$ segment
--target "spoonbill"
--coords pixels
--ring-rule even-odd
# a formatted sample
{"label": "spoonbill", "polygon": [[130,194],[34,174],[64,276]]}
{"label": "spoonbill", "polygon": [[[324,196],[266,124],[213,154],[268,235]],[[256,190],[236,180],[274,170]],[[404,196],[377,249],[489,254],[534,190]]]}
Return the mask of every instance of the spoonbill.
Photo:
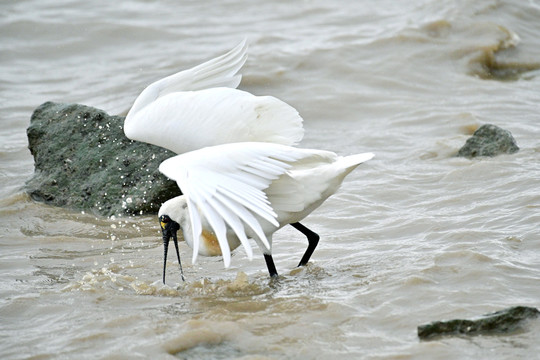
{"label": "spoonbill", "polygon": [[186,242],[193,250],[192,262],[196,261],[198,255],[211,256],[222,255],[225,267],[230,267],[231,251],[242,245],[249,259],[254,255],[248,238],[253,239],[263,253],[270,276],[278,275],[272,256],[272,236],[278,229],[289,224],[304,234],[308,241],[308,246],[298,266],[306,265],[319,241],[319,236],[299,222],[322,204],[326,199],[337,191],[345,177],[360,164],[373,158],[372,152],[343,157],[329,151],[296,148],[279,144],[255,142],[244,142],[213,146],[175,156],[162,162],[159,169],[166,176],[175,180],[184,194],[168,200],[161,207],[158,214],[163,235],[164,253],[163,282],[165,283],[166,260],[169,241],[173,238],[181,271],[180,257],[178,253],[177,233],[180,229]]}
{"label": "spoonbill", "polygon": [[147,86],[136,99],[124,121],[124,132],[128,138],[156,145],[171,150],[178,155],[164,161],[160,166],[160,171],[177,182],[184,195],[166,201],[160,208],[159,215],[164,244],[163,282],[165,283],[166,262],[169,240],[173,239],[182,277],[184,280],[177,242],[177,232],[181,230],[188,245],[193,248],[193,262],[199,255],[222,255],[227,268],[230,264],[231,251],[242,244],[251,260],[253,253],[248,237],[254,239],[264,255],[270,276],[278,276],[272,257],[272,233],[289,223],[306,236],[309,245],[298,266],[307,264],[319,241],[319,236],[299,222],[336,191],[346,175],[361,163],[374,156],[370,153],[341,157],[327,151],[294,148],[302,139],[304,132],[301,117],[293,107],[272,96],[258,96],[236,89],[242,78],[238,72],[247,59],[247,42],[243,41],[229,52],[199,65],[166,77]]}

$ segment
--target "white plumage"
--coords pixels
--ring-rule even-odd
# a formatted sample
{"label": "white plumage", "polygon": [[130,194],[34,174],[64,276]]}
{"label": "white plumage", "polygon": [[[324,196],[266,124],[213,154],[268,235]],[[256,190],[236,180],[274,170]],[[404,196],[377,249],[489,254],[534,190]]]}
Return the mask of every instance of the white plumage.
{"label": "white plumage", "polygon": [[164,257],[163,282],[165,282],[165,270],[169,238],[174,240],[177,256],[180,263],[176,231],[182,230],[186,243],[193,248],[193,262],[199,255],[222,255],[226,267],[230,266],[231,251],[242,244],[250,260],[253,253],[249,239],[254,239],[263,253],[271,276],[278,275],[271,255],[273,233],[289,223],[308,237],[309,246],[299,265],[306,265],[318,242],[319,236],[299,223],[338,189],[346,175],[360,164],[372,158],[371,153],[342,157],[327,151],[302,149],[290,147],[299,143],[303,136],[302,119],[294,108],[280,100],[270,96],[258,96],[236,89],[242,77],[237,73],[247,59],[247,46],[245,40],[228,53],[190,69],[179,72],[151,84],[136,99],[125,120],[124,131],[128,138],[164,147],[180,155],[165,160],[160,166],[160,171],[170,178],[176,180],[184,195],[165,201],[159,212],[164,244]]}
{"label": "white plumage", "polygon": [[137,97],[124,122],[124,132],[128,138],[161,146],[179,154],[209,146],[235,142],[253,141],[278,143],[286,145],[294,145],[300,142],[303,136],[302,118],[294,108],[280,100],[270,96],[258,96],[236,89],[242,77],[237,73],[247,59],[247,45],[244,41],[228,53],[190,69],[182,71],[152,83]]}
{"label": "white plumage", "polygon": [[[213,239],[206,238],[216,236],[226,268],[230,263],[230,251],[242,244],[250,258],[253,252],[247,238],[254,238],[264,254],[271,254],[272,234],[285,225],[298,222],[314,210],[338,189],[346,175],[361,163],[374,157],[371,153],[342,157],[327,151],[302,149],[276,144],[247,142],[228,144],[206,148],[167,159],[160,166],[160,171],[170,178],[176,180],[184,195],[170,200],[163,204],[159,212],[160,216],[166,215],[179,224],[188,245],[193,248],[193,262],[198,255],[215,255],[209,248],[213,246]],[[200,237],[204,228],[208,234]]]}

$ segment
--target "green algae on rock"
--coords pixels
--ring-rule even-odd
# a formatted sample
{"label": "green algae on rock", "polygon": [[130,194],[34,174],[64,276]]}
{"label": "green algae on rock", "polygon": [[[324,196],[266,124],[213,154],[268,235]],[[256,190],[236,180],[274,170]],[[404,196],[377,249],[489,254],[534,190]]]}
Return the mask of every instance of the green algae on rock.
{"label": "green algae on rock", "polygon": [[462,148],[458,151],[457,156],[460,157],[472,158],[481,156],[492,157],[502,154],[511,154],[517,152],[519,149],[514,138],[510,132],[492,124],[484,124],[474,132],[473,136],[468,139]]}
{"label": "green algae on rock", "polygon": [[427,340],[443,336],[464,335],[480,335],[510,333],[517,330],[521,327],[524,320],[538,317],[540,313],[538,309],[532,307],[518,306],[513,307],[485,315],[477,319],[470,320],[464,319],[457,319],[446,321],[438,321],[425,325],[418,326],[418,337],[423,340]]}
{"label": "green algae on rock", "polygon": [[34,157],[35,167],[34,175],[26,183],[26,190],[34,200],[43,202],[56,206],[80,210],[87,210],[100,215],[139,214],[157,213],[162,202],[180,194],[176,183],[168,179],[158,171],[159,164],[167,158],[176,155],[169,151],[153,145],[132,141],[125,137],[123,130],[124,117],[111,116],[101,110],[83,105],[46,102],[37,108],[32,115],[30,125],[27,130],[30,151]]}

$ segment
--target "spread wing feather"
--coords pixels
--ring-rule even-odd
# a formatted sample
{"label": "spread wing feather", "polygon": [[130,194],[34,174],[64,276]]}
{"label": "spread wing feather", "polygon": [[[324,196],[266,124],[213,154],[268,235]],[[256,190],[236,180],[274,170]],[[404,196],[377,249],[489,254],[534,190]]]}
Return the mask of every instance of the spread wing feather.
{"label": "spread wing feather", "polygon": [[183,91],[194,91],[212,87],[227,87],[236,88],[239,84],[241,80],[241,75],[237,73],[244,64],[247,59],[247,44],[245,40],[231,50],[223,55],[208,61],[193,68],[176,73],[157,82],[160,86],[159,93],[159,97],[172,92]]}
{"label": "spread wing feather", "polygon": [[[242,76],[237,73],[246,61],[247,55],[247,45],[245,41],[228,53],[191,69],[185,70],[150,84],[138,97],[124,120],[124,132],[128,138],[160,146],[178,154],[220,144],[246,141],[271,142],[289,145],[294,145],[300,142],[304,134],[301,116],[293,107],[278,99],[270,96],[258,96],[236,89]],[[182,134],[182,142],[177,138]]]}
{"label": "spread wing feather", "polygon": [[247,42],[244,40],[229,52],[223,55],[196,66],[190,69],[184,70],[159,80],[147,86],[138,97],[128,114],[126,120],[132,117],[139,111],[159,98],[171,93],[181,91],[194,91],[214,87],[227,87],[236,88],[239,84],[241,80],[241,75],[237,73],[244,64],[247,58]]}
{"label": "spread wing feather", "polygon": [[176,181],[186,197],[193,231],[193,261],[195,261],[198,253],[200,236],[202,232],[202,219],[206,219],[214,231],[220,245],[224,257],[225,267],[230,265],[230,251],[226,236],[227,227],[233,230],[250,256],[252,251],[247,238],[245,224],[255,233],[265,247],[270,250],[270,245],[257,217],[261,218],[278,227],[277,216],[263,190],[287,171],[291,167],[290,163],[310,154],[307,152],[277,144],[244,142],[228,144],[205,148],[173,157],[162,162],[159,169],[163,174]]}

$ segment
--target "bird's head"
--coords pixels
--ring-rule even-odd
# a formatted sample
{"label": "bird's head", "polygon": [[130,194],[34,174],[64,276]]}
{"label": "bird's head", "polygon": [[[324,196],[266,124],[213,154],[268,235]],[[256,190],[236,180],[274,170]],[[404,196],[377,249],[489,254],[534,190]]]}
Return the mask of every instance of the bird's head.
{"label": "bird's head", "polygon": [[172,237],[176,237],[177,233],[180,228],[179,224],[173,220],[167,215],[165,215],[167,214],[159,216],[159,219],[160,225],[162,232],[163,236],[163,240],[168,242]]}
{"label": "bird's head", "polygon": [[184,277],[180,259],[178,246],[177,233],[181,226],[175,221],[170,218],[169,215],[163,214],[159,216],[160,225],[162,232],[164,248],[164,255],[163,278],[163,283],[165,284],[166,265],[168,249],[169,242],[172,237],[175,246],[176,252],[180,268],[182,280],[184,280]]}

